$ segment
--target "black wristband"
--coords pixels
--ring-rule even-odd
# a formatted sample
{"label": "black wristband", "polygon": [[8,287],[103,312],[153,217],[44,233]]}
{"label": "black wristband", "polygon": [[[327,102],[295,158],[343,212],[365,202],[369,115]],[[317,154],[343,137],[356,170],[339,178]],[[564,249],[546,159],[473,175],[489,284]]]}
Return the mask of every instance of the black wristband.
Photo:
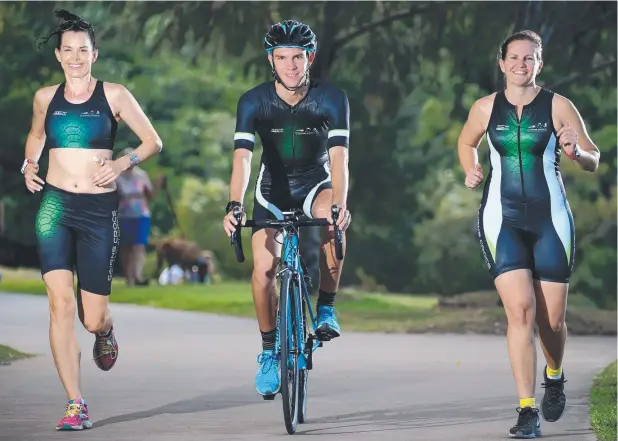
{"label": "black wristband", "polygon": [[242,209],[242,203],[237,201],[231,201],[226,205],[225,212],[226,214],[230,212],[233,208],[237,207],[241,207]]}

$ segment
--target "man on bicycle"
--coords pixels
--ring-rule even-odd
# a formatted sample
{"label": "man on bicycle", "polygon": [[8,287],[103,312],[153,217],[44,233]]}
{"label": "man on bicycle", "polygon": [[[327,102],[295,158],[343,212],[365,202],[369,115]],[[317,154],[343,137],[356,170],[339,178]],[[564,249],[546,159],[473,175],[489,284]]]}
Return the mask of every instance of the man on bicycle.
{"label": "man on bicycle", "polygon": [[[236,220],[232,212],[235,207],[241,207],[250,177],[250,167],[256,131],[262,141],[263,149],[255,191],[253,220],[283,219],[282,211],[302,209],[305,215],[315,218],[327,218],[332,222],[331,207],[334,203],[341,208],[336,227],[345,232],[352,218],[346,206],[348,186],[349,104],[346,94],[340,89],[324,81],[309,80],[309,69],[315,58],[317,44],[315,33],[305,24],[291,19],[272,25],[265,37],[265,47],[274,80],[263,83],[243,94],[238,101],[233,163],[229,194],[230,201],[227,205],[223,225],[228,237],[235,230]],[[262,339],[262,351],[258,358],[259,367],[256,376],[256,390],[262,395],[273,395],[280,389],[279,362],[275,354],[276,314],[276,272],[281,249],[280,242],[275,239],[276,230],[253,228],[252,235],[253,272],[252,279],[252,292]],[[340,327],[335,316],[334,304],[343,262],[336,259],[334,247],[334,227],[325,227],[320,252],[320,287],[317,305],[317,338],[327,341],[340,335]]]}

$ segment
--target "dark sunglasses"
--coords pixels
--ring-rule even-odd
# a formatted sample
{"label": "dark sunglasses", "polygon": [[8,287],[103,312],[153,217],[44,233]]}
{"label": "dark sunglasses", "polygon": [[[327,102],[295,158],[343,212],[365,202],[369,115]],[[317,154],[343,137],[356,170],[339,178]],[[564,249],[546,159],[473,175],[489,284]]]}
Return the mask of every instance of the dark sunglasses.
{"label": "dark sunglasses", "polygon": [[93,28],[90,23],[80,19],[81,20],[69,20],[65,21],[59,25],[58,29],[61,31],[65,31],[76,28],[86,31],[92,30]]}

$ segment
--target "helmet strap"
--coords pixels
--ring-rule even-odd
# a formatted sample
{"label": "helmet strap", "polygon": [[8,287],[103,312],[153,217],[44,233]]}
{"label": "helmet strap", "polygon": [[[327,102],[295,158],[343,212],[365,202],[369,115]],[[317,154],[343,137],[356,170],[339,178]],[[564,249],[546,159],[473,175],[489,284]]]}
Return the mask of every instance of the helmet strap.
{"label": "helmet strap", "polygon": [[290,91],[294,92],[300,89],[309,83],[309,67],[306,71],[303,77],[303,79],[299,84],[298,86],[290,88],[291,87],[286,86],[277,73],[274,67],[274,65],[272,69],[272,74],[276,81],[280,84],[286,89]]}

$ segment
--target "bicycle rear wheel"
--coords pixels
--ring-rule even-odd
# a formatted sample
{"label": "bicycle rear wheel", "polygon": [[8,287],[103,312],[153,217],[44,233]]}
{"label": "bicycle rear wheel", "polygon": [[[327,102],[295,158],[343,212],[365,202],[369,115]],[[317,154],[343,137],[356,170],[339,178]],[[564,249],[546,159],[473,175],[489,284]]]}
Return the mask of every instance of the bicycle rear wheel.
{"label": "bicycle rear wheel", "polygon": [[296,430],[298,422],[299,384],[300,380],[298,358],[298,350],[299,346],[297,337],[298,333],[297,331],[298,327],[296,321],[297,314],[296,309],[297,300],[294,291],[292,275],[291,271],[286,271],[283,276],[281,285],[280,298],[281,303],[280,312],[281,367],[281,392],[284,418],[286,429],[289,434],[294,434]]}

